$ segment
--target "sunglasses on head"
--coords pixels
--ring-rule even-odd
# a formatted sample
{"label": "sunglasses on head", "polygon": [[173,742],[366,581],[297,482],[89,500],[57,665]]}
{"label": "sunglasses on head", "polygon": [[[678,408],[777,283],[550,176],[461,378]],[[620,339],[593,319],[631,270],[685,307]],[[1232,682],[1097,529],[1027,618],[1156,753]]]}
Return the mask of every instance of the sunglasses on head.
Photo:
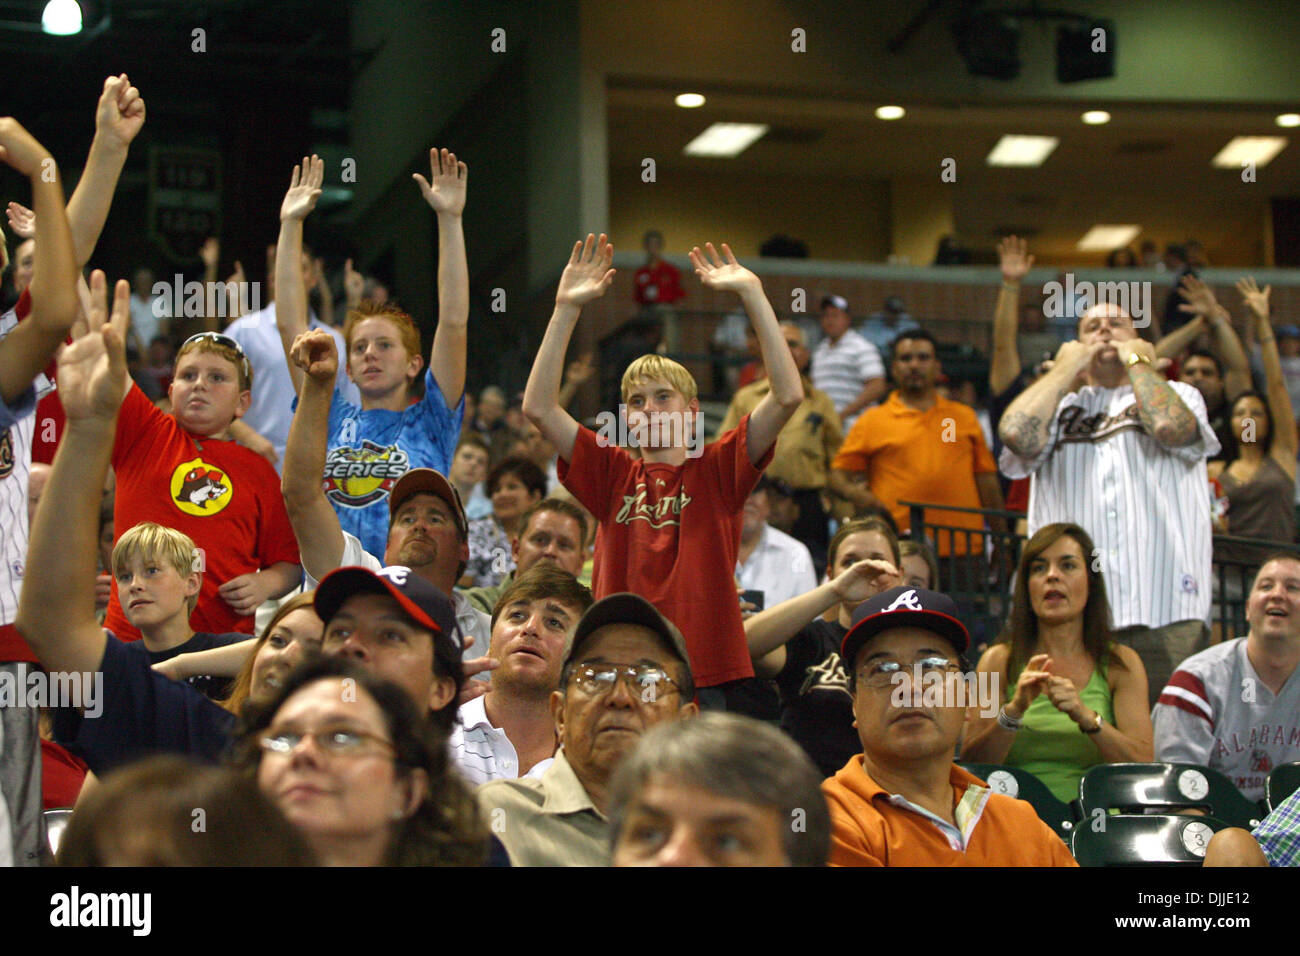
{"label": "sunglasses on head", "polygon": [[182,344],[181,352],[192,343],[203,341],[210,341],[215,344],[231,349],[237,354],[242,365],[245,381],[251,380],[251,367],[246,354],[238,342],[234,339],[221,333],[213,332],[202,332],[191,336]]}

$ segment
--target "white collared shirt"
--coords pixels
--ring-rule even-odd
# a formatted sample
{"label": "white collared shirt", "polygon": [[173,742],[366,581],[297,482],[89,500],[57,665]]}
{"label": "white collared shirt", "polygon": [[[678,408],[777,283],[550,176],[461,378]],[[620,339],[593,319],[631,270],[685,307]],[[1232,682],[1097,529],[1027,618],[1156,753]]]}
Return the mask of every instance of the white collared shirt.
{"label": "white collared shirt", "polygon": [[765,523],[758,542],[745,562],[737,564],[737,580],[742,589],[763,591],[764,595],[764,609],[770,608],[814,589],[817,584],[809,548],[791,536]]}
{"label": "white collared shirt", "polygon": [[[485,696],[480,696],[462,705],[458,711],[458,719],[451,732],[448,743],[450,757],[454,766],[471,785],[476,786],[492,780],[519,778],[519,759],[515,748],[503,730],[493,726],[486,715]],[[528,778],[540,778],[554,761],[554,756],[538,762],[523,777]]]}

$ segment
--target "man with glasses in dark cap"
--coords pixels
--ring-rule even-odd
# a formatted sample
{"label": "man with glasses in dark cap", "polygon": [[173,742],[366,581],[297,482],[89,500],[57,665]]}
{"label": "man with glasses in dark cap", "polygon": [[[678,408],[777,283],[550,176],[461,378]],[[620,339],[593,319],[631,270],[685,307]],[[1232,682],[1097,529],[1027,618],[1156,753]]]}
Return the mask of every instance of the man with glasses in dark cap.
{"label": "man with glasses in dark cap", "polygon": [[594,603],[581,618],[565,655],[559,689],[551,697],[560,750],[542,778],[491,781],[478,789],[479,804],[494,836],[504,844],[514,866],[603,866],[609,862],[610,826],[607,814],[613,773],[646,731],[657,724],[695,715],[694,683],[683,637],[678,629],[641,596],[619,592]]}
{"label": "man with glasses in dark cap", "polygon": [[831,866],[1074,866],[1069,850],[1027,803],[993,792],[980,780],[953,763],[954,749],[962,731],[967,707],[980,704],[967,689],[963,656],[970,638],[950,597],[921,588],[899,587],[885,591],[856,608],[840,654],[848,666],[854,717],[864,751],[823,784],[832,822]]}

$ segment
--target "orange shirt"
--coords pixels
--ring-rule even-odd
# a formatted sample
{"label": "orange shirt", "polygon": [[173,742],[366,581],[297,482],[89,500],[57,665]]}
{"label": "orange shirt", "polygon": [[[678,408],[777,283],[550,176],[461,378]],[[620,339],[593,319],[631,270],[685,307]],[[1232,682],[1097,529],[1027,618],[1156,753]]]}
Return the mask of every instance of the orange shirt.
{"label": "orange shirt", "polygon": [[978,778],[954,764],[949,777],[955,792],[956,815],[966,848],[954,847],[956,833],[946,833],[932,820],[911,809],[896,805],[864,769],[862,754],[853,757],[836,775],[824,781],[821,787],[829,805],[832,828],[830,866],[1077,866],[1062,840],[1039,819],[1029,803],[989,791]]}
{"label": "orange shirt", "polygon": [[[832,463],[833,468],[853,472],[865,472],[871,492],[890,509],[902,533],[910,529],[910,511],[898,501],[932,502],[967,508],[982,507],[975,479],[976,474],[996,474],[997,469],[974,411],[968,406],[939,397],[927,412],[916,411],[903,403],[895,390],[883,404],[867,410],[857,419]],[[927,524],[981,531],[985,524],[982,516],[926,508],[925,517]],[[968,554],[967,535],[933,531],[939,557]],[[982,538],[971,537],[976,554],[982,549]]]}

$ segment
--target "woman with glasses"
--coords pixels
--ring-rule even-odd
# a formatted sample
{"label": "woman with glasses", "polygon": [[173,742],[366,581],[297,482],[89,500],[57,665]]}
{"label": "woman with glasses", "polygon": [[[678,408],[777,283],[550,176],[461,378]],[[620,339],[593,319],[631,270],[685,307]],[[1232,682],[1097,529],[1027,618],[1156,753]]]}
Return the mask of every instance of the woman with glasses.
{"label": "woman with glasses", "polygon": [[1020,767],[1040,778],[1058,799],[1068,803],[1078,798],[1078,782],[1089,766],[1111,762],[1150,762],[1153,758],[1153,730],[1149,712],[1145,670],[1135,650],[1111,641],[1105,587],[1091,537],[1078,525],[1058,523],[1045,526],[1028,540],[1017,571],[1012,610],[1000,641],[983,654],[976,669],[1001,690],[1002,707],[995,718],[971,711],[960,756],[966,761]]}
{"label": "woman with glasses", "polygon": [[403,690],[339,658],[323,658],[294,670],[271,700],[247,707],[234,753],[235,766],[251,777],[306,839],[321,862],[328,866],[414,866],[483,864],[487,859],[488,837],[468,788],[449,768],[445,734],[426,721]]}

